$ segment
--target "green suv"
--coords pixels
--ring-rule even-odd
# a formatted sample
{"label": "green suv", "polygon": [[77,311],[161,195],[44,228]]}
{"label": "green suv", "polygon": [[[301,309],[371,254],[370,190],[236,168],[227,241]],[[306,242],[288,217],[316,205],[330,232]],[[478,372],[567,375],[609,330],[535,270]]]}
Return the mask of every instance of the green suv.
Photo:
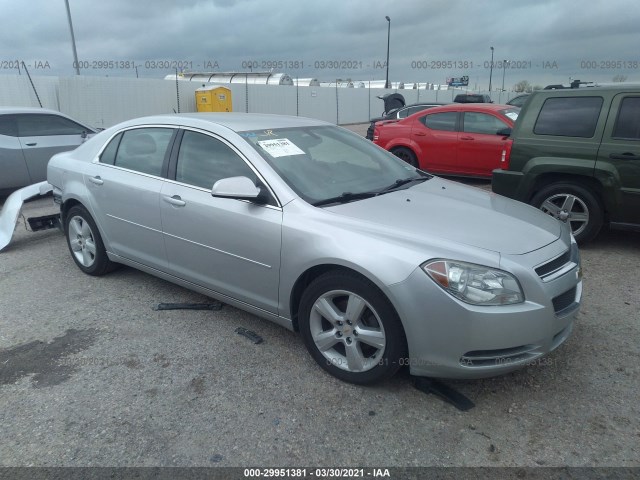
{"label": "green suv", "polygon": [[492,188],[494,192],[535,206],[563,221],[569,221],[576,240],[583,243],[594,238],[604,224],[620,229],[640,230],[640,86],[615,87],[595,87],[561,90],[544,90],[533,93],[522,109],[511,135],[511,142],[503,151],[504,167],[493,171]]}

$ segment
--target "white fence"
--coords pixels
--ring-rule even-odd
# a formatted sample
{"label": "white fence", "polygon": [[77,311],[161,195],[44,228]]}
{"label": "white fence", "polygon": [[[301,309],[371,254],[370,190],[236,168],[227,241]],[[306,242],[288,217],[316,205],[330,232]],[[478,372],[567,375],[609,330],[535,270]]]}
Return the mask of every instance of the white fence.
{"label": "white fence", "polygon": [[[195,90],[203,85],[198,82],[179,81],[176,89],[176,82],[162,79],[141,79],[86,76],[58,77],[32,76],[34,88],[26,75],[0,75],[0,106],[39,106],[39,99],[43,107],[58,110],[90,125],[105,128],[125,120],[141,116],[177,112],[195,112]],[[232,91],[233,111],[240,112],[285,114],[315,118],[338,124],[363,123],[383,112],[383,103],[377,96],[397,91],[382,89],[260,85],[227,84]],[[404,96],[407,104],[422,102],[450,102],[461,90],[402,90],[396,90]],[[517,94],[510,92],[491,92],[495,102],[504,102]]]}

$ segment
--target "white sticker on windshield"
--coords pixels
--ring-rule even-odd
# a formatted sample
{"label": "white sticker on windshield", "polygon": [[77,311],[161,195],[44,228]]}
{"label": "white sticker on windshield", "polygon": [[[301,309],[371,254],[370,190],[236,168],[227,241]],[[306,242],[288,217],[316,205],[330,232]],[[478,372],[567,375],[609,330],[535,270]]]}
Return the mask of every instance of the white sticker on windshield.
{"label": "white sticker on windshield", "polygon": [[284,156],[303,155],[306,153],[286,138],[282,138],[280,139],[273,139],[260,141],[256,142],[270,155],[275,158]]}
{"label": "white sticker on windshield", "polygon": [[518,113],[516,112],[509,112],[505,113],[505,117],[506,116],[511,119],[511,120],[516,121],[518,117]]}

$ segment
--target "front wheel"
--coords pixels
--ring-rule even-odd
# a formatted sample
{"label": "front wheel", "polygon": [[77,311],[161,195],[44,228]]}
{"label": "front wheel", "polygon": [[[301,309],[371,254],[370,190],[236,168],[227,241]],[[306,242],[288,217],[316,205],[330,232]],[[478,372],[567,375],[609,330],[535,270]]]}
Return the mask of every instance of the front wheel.
{"label": "front wheel", "polygon": [[539,191],[532,199],[530,203],[544,212],[562,221],[569,223],[573,234],[577,242],[584,243],[593,239],[601,229],[604,215],[602,206],[596,195],[589,189],[580,185],[572,183],[556,183],[548,186]]}
{"label": "front wheel", "polygon": [[99,276],[111,271],[115,266],[108,257],[98,229],[93,219],[87,210],[82,205],[76,205],[69,209],[65,217],[65,234],[67,239],[67,243],[73,259],[77,266],[84,272],[90,275]]}
{"label": "front wheel", "polygon": [[396,147],[391,150],[391,154],[392,153],[399,158],[414,167],[418,168],[417,158],[414,152],[408,148],[404,147]]}
{"label": "front wheel", "polygon": [[366,384],[377,382],[390,377],[398,370],[406,353],[406,342],[404,332],[397,314],[388,300],[378,288],[367,280],[354,273],[336,271],[327,273],[319,277],[308,286],[301,299],[299,314],[300,330],[308,351],[320,366],[335,377],[351,383]]}

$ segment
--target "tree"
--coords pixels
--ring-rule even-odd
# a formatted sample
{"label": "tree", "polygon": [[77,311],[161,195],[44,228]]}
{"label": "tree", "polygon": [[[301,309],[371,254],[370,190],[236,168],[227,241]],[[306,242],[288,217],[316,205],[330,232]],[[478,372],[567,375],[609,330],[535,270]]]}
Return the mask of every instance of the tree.
{"label": "tree", "polygon": [[530,83],[526,80],[522,80],[514,85],[514,91],[520,93],[531,93],[533,88],[532,87]]}
{"label": "tree", "polygon": [[626,75],[618,74],[614,76],[612,80],[614,82],[624,82],[627,80],[627,76]]}

